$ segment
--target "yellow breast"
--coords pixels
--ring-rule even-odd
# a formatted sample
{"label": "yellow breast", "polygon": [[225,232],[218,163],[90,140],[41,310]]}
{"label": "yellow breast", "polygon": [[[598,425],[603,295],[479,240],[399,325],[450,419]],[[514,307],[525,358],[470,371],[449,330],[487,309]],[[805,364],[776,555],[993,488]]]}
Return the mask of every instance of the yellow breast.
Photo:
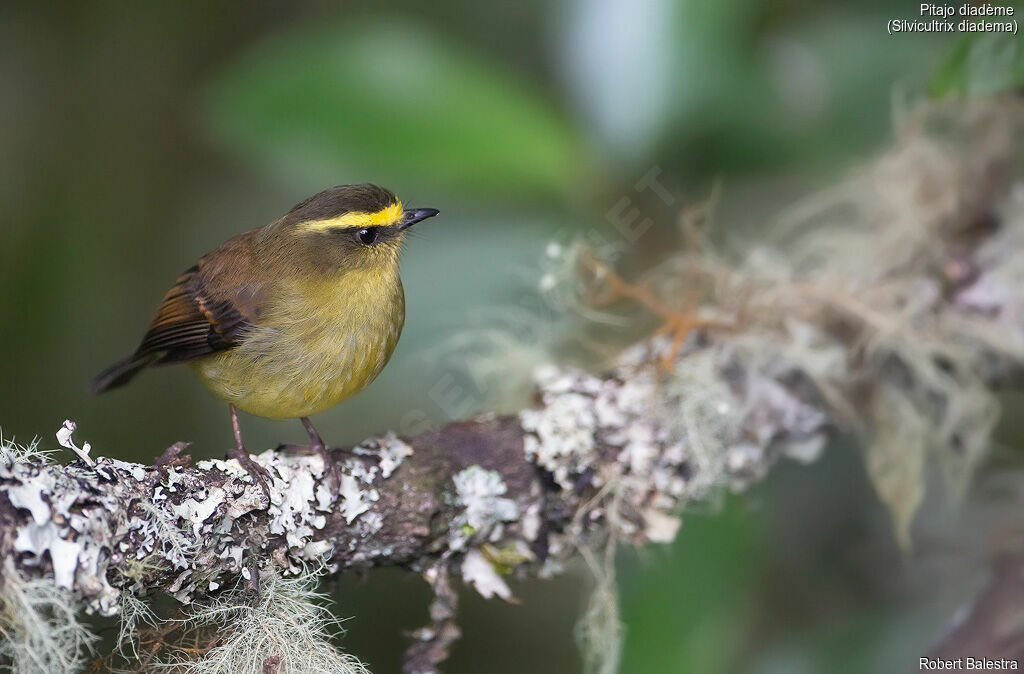
{"label": "yellow breast", "polygon": [[357,279],[347,275],[327,281],[305,281],[283,282],[259,319],[259,325],[249,332],[240,345],[230,350],[195,361],[195,368],[208,387],[218,396],[248,413],[275,419],[302,417],[322,411],[357,393],[373,381],[387,363],[398,341],[404,321],[404,294],[396,268],[392,274],[375,275],[369,280],[364,273]]}

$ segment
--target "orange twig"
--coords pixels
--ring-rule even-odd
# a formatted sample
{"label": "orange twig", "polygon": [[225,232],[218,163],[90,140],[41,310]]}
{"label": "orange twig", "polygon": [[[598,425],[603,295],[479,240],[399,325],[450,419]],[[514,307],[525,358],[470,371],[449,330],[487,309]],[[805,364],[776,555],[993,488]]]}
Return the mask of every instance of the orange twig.
{"label": "orange twig", "polygon": [[627,299],[635,301],[663,320],[662,325],[654,332],[653,337],[672,335],[671,348],[662,360],[662,366],[666,369],[670,369],[687,337],[696,330],[704,329],[727,330],[734,328],[732,324],[718,320],[705,318],[698,315],[696,309],[699,303],[696,293],[691,293],[692,297],[685,300],[688,309],[679,310],[664,302],[647,286],[630,283],[613,270],[592,256],[588,255],[583,258],[586,265],[590,266],[595,276],[606,284],[607,290],[602,296],[594,298],[594,302],[599,305],[606,305],[621,299]]}

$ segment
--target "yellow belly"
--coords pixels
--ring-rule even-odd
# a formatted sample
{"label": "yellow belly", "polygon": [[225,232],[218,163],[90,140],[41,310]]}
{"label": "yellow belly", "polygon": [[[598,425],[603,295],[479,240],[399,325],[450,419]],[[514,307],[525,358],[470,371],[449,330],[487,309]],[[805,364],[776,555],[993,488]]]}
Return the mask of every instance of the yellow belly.
{"label": "yellow belly", "polygon": [[261,325],[248,333],[241,344],[233,349],[197,360],[193,364],[201,379],[217,396],[250,414],[275,419],[303,417],[325,410],[362,390],[376,378],[388,361],[398,341],[404,321],[404,294],[396,277],[395,283],[376,289],[333,287],[304,288],[285,293],[261,321]]}

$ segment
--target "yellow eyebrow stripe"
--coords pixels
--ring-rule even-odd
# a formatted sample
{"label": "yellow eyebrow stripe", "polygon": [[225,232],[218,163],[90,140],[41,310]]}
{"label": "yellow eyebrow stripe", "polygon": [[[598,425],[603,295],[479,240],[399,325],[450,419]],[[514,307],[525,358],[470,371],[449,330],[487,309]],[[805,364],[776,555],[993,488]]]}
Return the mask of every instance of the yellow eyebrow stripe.
{"label": "yellow eyebrow stripe", "polygon": [[317,231],[322,232],[338,228],[366,227],[391,225],[399,221],[404,211],[401,202],[397,202],[377,212],[351,212],[332,218],[302,223],[301,228],[308,231]]}

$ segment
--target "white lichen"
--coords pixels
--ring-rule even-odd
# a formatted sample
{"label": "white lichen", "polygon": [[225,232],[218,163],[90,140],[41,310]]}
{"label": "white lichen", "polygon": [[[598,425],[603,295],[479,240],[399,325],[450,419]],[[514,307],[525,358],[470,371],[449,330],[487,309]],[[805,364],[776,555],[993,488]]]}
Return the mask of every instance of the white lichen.
{"label": "white lichen", "polygon": [[524,451],[529,458],[552,473],[556,482],[566,489],[572,489],[575,477],[594,463],[596,419],[592,396],[602,385],[598,378],[549,366],[538,369],[535,376],[543,404],[540,408],[523,410],[520,414],[520,423],[527,434],[524,439]]}
{"label": "white lichen", "polygon": [[473,586],[480,595],[486,599],[497,596],[507,601],[512,598],[511,590],[496,570],[493,564],[477,548],[467,552],[461,566],[461,572],[464,582]]}
{"label": "white lichen", "polygon": [[170,504],[171,511],[178,517],[182,519],[191,527],[194,536],[198,537],[204,525],[220,505],[224,503],[225,497],[224,490],[218,487],[213,487],[206,494],[200,493],[200,499],[188,498],[180,504]]}
{"label": "white lichen", "polygon": [[346,474],[341,477],[341,481],[339,489],[339,494],[341,498],[341,510],[346,522],[350,524],[361,514],[367,512],[370,508],[370,503],[363,497],[368,494],[359,484],[358,480],[350,474]]}
{"label": "white lichen", "polygon": [[382,478],[388,479],[403,462],[407,458],[413,454],[413,448],[399,438],[394,433],[390,432],[381,437],[365,440],[351,450],[358,455],[369,455],[378,457],[378,465]]}
{"label": "white lichen", "polygon": [[[107,562],[99,547],[104,536],[96,530],[98,523],[72,507],[75,501],[73,485],[77,484],[73,475],[50,464],[35,464],[16,460],[0,467],[0,477],[6,481],[6,488],[14,506],[28,511],[33,519],[19,529],[13,544],[15,550],[25,554],[20,563],[29,568],[50,566],[56,586],[66,589],[88,590],[91,608],[107,615],[115,613],[119,592],[107,582],[105,571]],[[113,510],[118,506],[113,498],[103,502],[103,507]]]}
{"label": "white lichen", "polygon": [[285,537],[289,549],[302,552],[308,543],[312,541],[317,530],[323,528],[323,514],[331,509],[330,493],[325,503],[317,495],[318,479],[324,476],[326,468],[322,457],[318,454],[289,457],[286,461],[276,453],[264,453],[265,458],[274,466],[274,487],[268,513],[271,517],[270,532]]}
{"label": "white lichen", "polygon": [[653,543],[670,543],[674,541],[682,522],[680,517],[667,514],[663,511],[652,507],[642,512],[645,526],[644,533],[647,539]]}
{"label": "white lichen", "polygon": [[71,450],[83,461],[89,465],[94,465],[95,461],[90,457],[91,446],[87,441],[80,447],[73,441],[73,435],[77,428],[77,424],[71,420],[65,420],[61,428],[57,431],[56,436],[58,443],[63,447]]}
{"label": "white lichen", "polygon": [[128,526],[138,532],[137,542],[134,550],[129,550],[125,542],[124,553],[134,552],[136,559],[143,559],[155,552],[173,568],[187,568],[198,543],[197,538],[188,536],[187,531],[177,525],[177,518],[168,513],[168,510],[146,499],[138,500],[140,515],[130,519]]}
{"label": "white lichen", "polygon": [[504,523],[516,521],[519,515],[519,507],[515,501],[504,496],[507,492],[507,486],[499,473],[474,465],[461,471],[453,477],[455,492],[454,503],[463,508],[462,512],[453,519],[449,545],[452,550],[462,550],[473,537],[495,541],[502,536]]}

